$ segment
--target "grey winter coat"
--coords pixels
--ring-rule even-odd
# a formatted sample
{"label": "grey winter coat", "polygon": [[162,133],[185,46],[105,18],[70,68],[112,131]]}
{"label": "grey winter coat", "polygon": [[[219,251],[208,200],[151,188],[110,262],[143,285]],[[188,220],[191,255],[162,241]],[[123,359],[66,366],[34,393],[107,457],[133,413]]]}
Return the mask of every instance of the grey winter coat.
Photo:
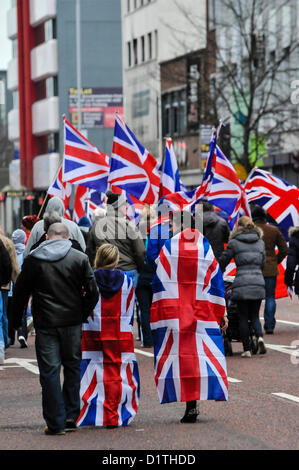
{"label": "grey winter coat", "polygon": [[233,257],[236,265],[236,275],[232,287],[232,300],[256,300],[265,298],[265,282],[262,272],[266,259],[265,246],[262,239],[263,233],[261,229],[257,227],[249,230],[241,227],[239,227],[231,233],[229,242],[226,249],[221,256],[218,262],[223,272]]}

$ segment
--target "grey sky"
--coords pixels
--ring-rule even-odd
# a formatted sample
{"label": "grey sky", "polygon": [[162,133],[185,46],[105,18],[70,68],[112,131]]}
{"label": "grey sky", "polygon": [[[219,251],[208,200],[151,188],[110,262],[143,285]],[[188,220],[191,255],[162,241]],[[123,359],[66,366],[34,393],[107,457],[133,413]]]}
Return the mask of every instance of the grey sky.
{"label": "grey sky", "polygon": [[12,45],[11,41],[7,37],[7,12],[11,6],[11,0],[0,0],[0,70],[6,70],[8,63],[11,59],[12,55]]}

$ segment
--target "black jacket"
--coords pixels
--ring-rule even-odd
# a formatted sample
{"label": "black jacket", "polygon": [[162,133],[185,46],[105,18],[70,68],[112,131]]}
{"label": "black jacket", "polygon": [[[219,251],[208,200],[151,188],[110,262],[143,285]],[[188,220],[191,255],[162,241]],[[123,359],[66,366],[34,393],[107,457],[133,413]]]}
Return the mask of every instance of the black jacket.
{"label": "black jacket", "polygon": [[295,280],[294,276],[296,268],[299,264],[299,227],[292,227],[289,232],[289,244],[287,260],[284,280],[286,285],[291,287],[291,286],[295,285],[295,291],[296,295],[299,295],[299,270],[296,271]]}
{"label": "black jacket", "polygon": [[14,289],[13,300],[14,327],[17,329],[21,324],[22,314],[31,294],[32,296],[32,311],[35,328],[45,328],[71,326],[84,322],[90,314],[98,301],[99,295],[93,272],[89,263],[87,255],[72,248],[70,240],[60,239],[45,241],[25,259]]}
{"label": "black jacket", "polygon": [[224,250],[224,244],[228,243],[230,232],[229,227],[226,221],[215,212],[208,211],[203,213],[203,234],[208,240],[211,246],[215,256],[218,262],[220,257]]}

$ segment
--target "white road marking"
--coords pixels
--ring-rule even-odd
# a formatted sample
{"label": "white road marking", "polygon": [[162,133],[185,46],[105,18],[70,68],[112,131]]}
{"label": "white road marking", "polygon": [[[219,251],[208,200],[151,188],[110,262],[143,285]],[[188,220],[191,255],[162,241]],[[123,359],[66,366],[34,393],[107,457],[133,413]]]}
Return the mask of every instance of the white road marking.
{"label": "white road marking", "polygon": [[299,403],[299,397],[292,395],[284,393],[272,393],[272,395],[278,396],[282,398],[283,398]]}
{"label": "white road marking", "polygon": [[[39,375],[39,371],[38,367],[32,364],[32,362],[36,362],[36,360],[34,359],[13,358],[12,358],[11,358],[4,360],[4,366],[1,367],[5,368],[7,364],[16,364],[18,365],[13,367],[22,367],[37,375]],[[7,367],[11,367],[10,365]]]}
{"label": "white road marking", "polygon": [[[280,320],[276,319],[276,322],[290,325],[295,326],[299,326],[299,323],[297,322],[288,321],[284,320]],[[264,318],[262,317],[259,318],[262,320],[264,320]]]}
{"label": "white road marking", "polygon": [[[137,349],[134,349],[135,352],[142,355],[149,357],[154,357],[154,354],[149,352]],[[233,383],[240,383],[243,381],[241,380],[229,377],[228,378],[228,382]]]}
{"label": "white road marking", "polygon": [[273,350],[287,354],[288,354],[294,357],[299,357],[299,349],[297,350],[296,351],[296,346],[286,345],[282,345],[266,344],[266,347]]}

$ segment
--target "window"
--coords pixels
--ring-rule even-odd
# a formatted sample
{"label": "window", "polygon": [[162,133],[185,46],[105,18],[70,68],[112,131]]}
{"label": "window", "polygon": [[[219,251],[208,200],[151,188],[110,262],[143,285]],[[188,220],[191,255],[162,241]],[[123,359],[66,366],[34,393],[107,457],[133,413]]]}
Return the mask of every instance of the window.
{"label": "window", "polygon": [[48,135],[48,153],[57,152],[59,152],[59,134],[57,133],[52,133]]}
{"label": "window", "polygon": [[19,92],[17,91],[13,91],[12,95],[13,101],[13,109],[18,109],[19,107]]}
{"label": "window", "polygon": [[57,76],[53,76],[55,77],[50,77],[46,79],[46,97],[49,98],[54,96],[58,96],[58,83]]}
{"label": "window", "polygon": [[143,35],[141,38],[141,61],[144,62],[145,60],[145,39]]}
{"label": "window", "polygon": [[183,134],[186,129],[186,92],[185,88],[171,92],[163,94],[162,99],[162,119],[163,135],[165,136],[175,134]]}
{"label": "window", "polygon": [[130,10],[130,0],[127,0],[127,11],[129,14]]}
{"label": "window", "polygon": [[45,29],[45,41],[49,41],[48,40],[57,38],[56,27],[56,19],[49,19],[51,20],[47,20],[44,25]]}
{"label": "window", "polygon": [[133,49],[134,61],[134,65],[137,65],[138,63],[138,46],[137,39],[134,39],[133,42]]}
{"label": "window", "polygon": [[148,33],[148,59],[151,60],[152,58],[152,33]]}
{"label": "window", "polygon": [[127,46],[128,60],[128,67],[131,67],[132,66],[132,62],[131,47],[131,43],[129,42],[127,42]]}

